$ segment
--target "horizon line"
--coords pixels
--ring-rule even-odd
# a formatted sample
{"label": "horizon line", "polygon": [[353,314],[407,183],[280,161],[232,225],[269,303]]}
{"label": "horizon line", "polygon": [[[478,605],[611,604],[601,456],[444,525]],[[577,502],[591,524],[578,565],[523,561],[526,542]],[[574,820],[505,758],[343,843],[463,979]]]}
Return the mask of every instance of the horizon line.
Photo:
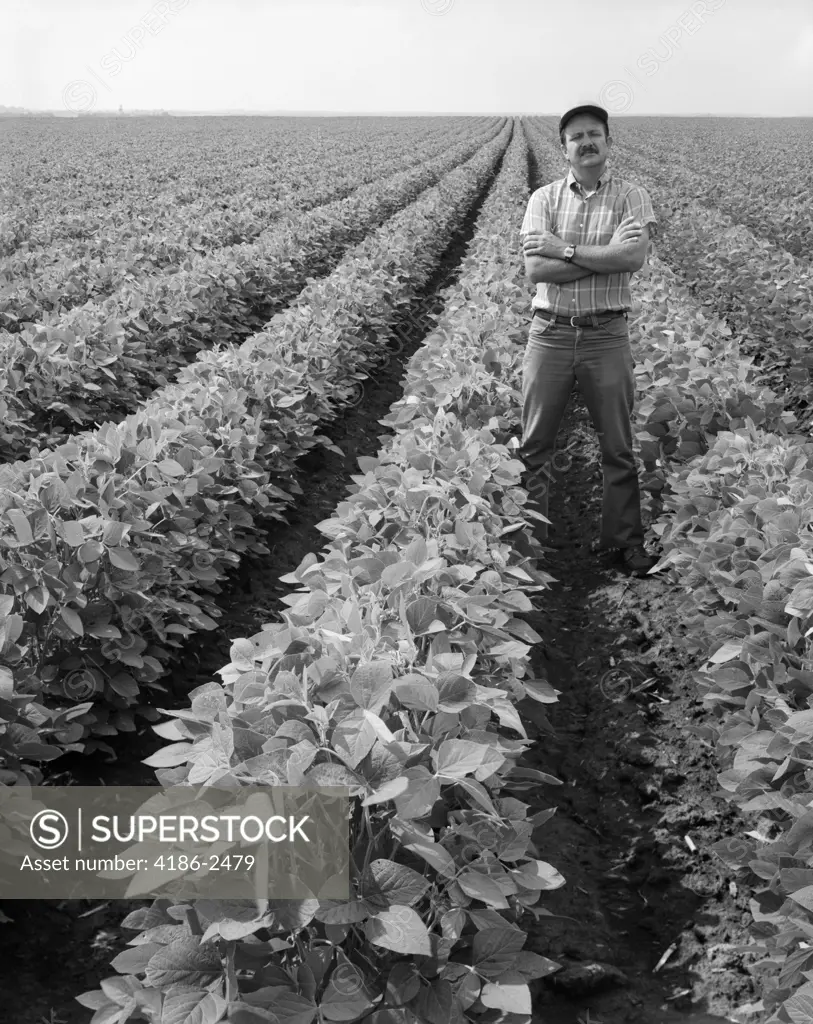
{"label": "horizon line", "polygon": [[[469,111],[431,111],[409,110],[385,111],[308,110],[226,108],[198,109],[168,108],[135,108],[130,108],[131,115],[137,113],[176,116],[267,116],[290,117],[395,117],[404,116],[417,117],[559,117],[560,113],[521,111],[517,112]],[[711,117],[777,119],[812,119],[813,114],[766,114],[702,111],[704,112],[652,113],[610,113],[611,118],[660,117]],[[127,109],[101,109],[97,111],[73,111],[57,108],[25,108],[5,107],[0,104],[0,117],[26,116],[32,114],[50,114],[54,116],[69,117],[127,116]],[[7,115],[2,110],[9,110]]]}

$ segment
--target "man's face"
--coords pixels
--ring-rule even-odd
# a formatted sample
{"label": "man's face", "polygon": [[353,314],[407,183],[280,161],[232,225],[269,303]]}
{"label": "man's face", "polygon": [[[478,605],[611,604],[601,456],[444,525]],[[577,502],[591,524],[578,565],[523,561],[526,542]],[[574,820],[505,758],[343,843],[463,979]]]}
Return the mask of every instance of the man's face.
{"label": "man's face", "polygon": [[579,115],[570,120],[564,130],[564,152],[569,164],[575,169],[601,166],[606,161],[611,143],[609,136],[605,139],[605,126],[600,120],[590,115]]}

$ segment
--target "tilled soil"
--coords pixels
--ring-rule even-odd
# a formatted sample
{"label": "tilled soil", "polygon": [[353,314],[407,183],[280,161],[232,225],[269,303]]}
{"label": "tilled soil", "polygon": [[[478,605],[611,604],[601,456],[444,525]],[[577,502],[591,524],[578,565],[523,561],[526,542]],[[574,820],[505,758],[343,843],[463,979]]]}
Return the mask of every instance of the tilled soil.
{"label": "tilled soil", "polygon": [[546,1024],[708,1022],[757,997],[735,944],[747,942],[748,903],[720,860],[707,852],[712,843],[736,830],[736,813],[720,798],[711,749],[687,730],[708,714],[696,698],[690,668],[680,650],[681,624],[674,618],[675,587],[657,575],[641,580],[624,577],[608,553],[594,554],[590,548],[599,535],[601,499],[600,452],[586,411],[577,396],[563,426],[558,448],[571,451],[572,464],[554,478],[550,497],[551,545],[543,565],[559,581],[537,597],[528,621],[545,640],[533,652],[534,669],[560,691],[559,702],[548,707],[553,734],[540,727],[534,753],[537,766],[560,779],[564,785],[544,787],[537,806],[559,808],[555,816],[538,830],[538,852],[565,875],[567,886],[543,896],[542,907],[562,917],[535,923],[532,948],[565,966],[539,986],[539,1019]]}

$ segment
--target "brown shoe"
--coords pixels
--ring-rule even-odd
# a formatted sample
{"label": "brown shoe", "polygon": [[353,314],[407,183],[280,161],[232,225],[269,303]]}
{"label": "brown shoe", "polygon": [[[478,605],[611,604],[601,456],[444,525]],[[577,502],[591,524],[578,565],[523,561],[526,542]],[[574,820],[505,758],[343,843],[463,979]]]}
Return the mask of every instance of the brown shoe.
{"label": "brown shoe", "polygon": [[650,555],[642,545],[632,547],[622,548],[619,553],[619,560],[624,571],[629,575],[641,578],[646,576],[659,560],[657,556]]}

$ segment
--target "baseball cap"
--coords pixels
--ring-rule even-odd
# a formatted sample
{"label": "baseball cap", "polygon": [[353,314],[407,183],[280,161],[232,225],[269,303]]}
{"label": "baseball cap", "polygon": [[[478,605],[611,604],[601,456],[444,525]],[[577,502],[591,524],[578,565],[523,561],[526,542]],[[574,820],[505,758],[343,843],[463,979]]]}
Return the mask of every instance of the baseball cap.
{"label": "baseball cap", "polygon": [[559,132],[561,132],[572,118],[582,114],[589,114],[603,122],[606,128],[608,125],[608,112],[599,106],[587,104],[572,108],[562,115],[559,122]]}

